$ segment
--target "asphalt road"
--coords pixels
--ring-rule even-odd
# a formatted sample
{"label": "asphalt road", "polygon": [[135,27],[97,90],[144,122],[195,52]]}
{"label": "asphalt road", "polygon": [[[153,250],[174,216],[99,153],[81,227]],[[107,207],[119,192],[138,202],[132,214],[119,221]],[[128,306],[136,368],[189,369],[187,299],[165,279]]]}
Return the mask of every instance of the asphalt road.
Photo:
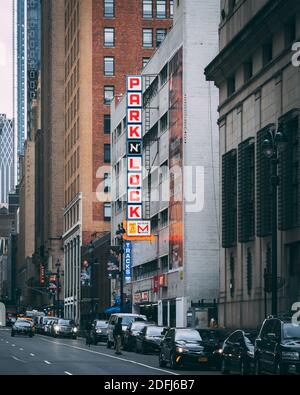
{"label": "asphalt road", "polygon": [[85,345],[84,339],[73,340],[71,339],[56,339],[39,335],[35,335],[33,338],[17,336],[11,337],[9,329],[0,329],[0,375],[85,375],[89,374],[94,375],[179,375],[215,375],[220,373],[213,370],[183,370],[173,371],[168,368],[159,368],[157,355],[144,355],[123,351],[123,354],[119,356],[115,355],[114,350],[108,350],[104,344],[89,347]]}

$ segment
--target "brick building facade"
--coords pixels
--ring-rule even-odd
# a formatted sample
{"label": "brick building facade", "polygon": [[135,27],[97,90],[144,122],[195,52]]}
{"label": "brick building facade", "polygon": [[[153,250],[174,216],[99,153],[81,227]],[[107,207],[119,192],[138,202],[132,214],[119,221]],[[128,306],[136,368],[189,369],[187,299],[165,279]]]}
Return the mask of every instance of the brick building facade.
{"label": "brick building facade", "polygon": [[[65,192],[64,233],[63,237],[65,253],[65,316],[78,320],[80,316],[80,275],[82,263],[81,254],[81,247],[88,244],[95,233],[101,237],[110,231],[111,204],[108,192],[110,173],[110,100],[125,91],[125,75],[139,73],[142,68],[172,24],[170,13],[173,1],[151,1],[129,0],[125,2],[120,0],[92,0],[76,1],[65,0],[65,168]],[[102,191],[105,195],[100,197]],[[157,34],[158,40],[154,40]]]}

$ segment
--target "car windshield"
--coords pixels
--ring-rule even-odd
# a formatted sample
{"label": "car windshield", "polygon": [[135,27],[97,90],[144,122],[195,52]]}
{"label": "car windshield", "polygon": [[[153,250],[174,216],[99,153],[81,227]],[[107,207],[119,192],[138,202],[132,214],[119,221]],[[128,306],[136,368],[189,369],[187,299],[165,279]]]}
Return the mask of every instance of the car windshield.
{"label": "car windshield", "polygon": [[31,325],[31,323],[27,321],[18,321],[16,324],[16,326],[25,327],[30,327]]}
{"label": "car windshield", "polygon": [[286,324],[288,325],[284,325],[283,330],[283,335],[284,339],[299,339],[300,341],[300,325]]}
{"label": "car windshield", "polygon": [[122,325],[125,325],[123,326],[127,325],[127,326],[132,322],[138,319],[140,319],[140,317],[132,316],[123,316],[122,319]]}
{"label": "car windshield", "polygon": [[66,326],[69,325],[73,325],[73,322],[69,320],[59,320],[58,323],[58,325]]}
{"label": "car windshield", "polygon": [[162,336],[161,332],[162,334],[163,329],[162,327],[150,326],[147,328],[147,336],[151,336],[162,337]]}
{"label": "car windshield", "polygon": [[177,332],[176,330],[175,341],[183,341],[188,342],[201,341],[201,338],[199,332],[195,330],[178,330]]}
{"label": "car windshield", "polygon": [[134,332],[135,331],[139,331],[141,330],[146,326],[146,322],[133,322],[131,326],[131,330]]}
{"label": "car windshield", "polygon": [[96,327],[99,328],[107,328],[108,325],[107,322],[103,321],[97,321],[96,323]]}

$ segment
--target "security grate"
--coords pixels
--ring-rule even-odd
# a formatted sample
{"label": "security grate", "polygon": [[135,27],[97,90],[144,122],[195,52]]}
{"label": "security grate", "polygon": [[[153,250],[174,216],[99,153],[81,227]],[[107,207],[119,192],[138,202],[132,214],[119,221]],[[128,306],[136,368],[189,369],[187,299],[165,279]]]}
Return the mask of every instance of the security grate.
{"label": "security grate", "polygon": [[263,141],[265,140],[267,132],[270,128],[276,126],[273,124],[269,124],[264,128],[260,130],[257,134],[256,153],[256,203],[256,235],[259,237],[263,237],[267,236],[271,234],[271,220],[272,216],[271,199],[272,195],[271,182],[271,160],[264,156],[262,145],[263,147]]}
{"label": "security grate", "polygon": [[278,225],[280,230],[287,230],[300,226],[300,211],[299,207],[300,191],[300,163],[299,138],[300,140],[299,110],[292,110],[279,119],[288,141],[287,147],[279,155],[279,163],[278,167],[279,183],[278,206]]}
{"label": "security grate", "polygon": [[228,248],[232,247],[236,245],[237,237],[237,151],[238,150],[234,149],[223,155],[222,164],[222,244],[223,248]]}
{"label": "security grate", "polygon": [[250,138],[239,144],[238,151],[238,242],[244,243],[253,240],[255,232],[255,177],[254,175],[255,171],[254,160],[255,162],[254,138]]}

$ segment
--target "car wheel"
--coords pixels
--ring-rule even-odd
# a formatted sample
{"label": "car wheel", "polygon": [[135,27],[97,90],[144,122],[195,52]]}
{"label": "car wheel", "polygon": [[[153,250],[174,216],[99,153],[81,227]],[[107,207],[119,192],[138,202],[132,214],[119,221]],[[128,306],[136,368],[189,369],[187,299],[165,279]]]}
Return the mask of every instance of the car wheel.
{"label": "car wheel", "polygon": [[146,348],[144,344],[142,342],[141,348],[141,352],[142,354],[146,354]]}
{"label": "car wheel", "polygon": [[15,333],[13,332],[11,332],[11,337],[14,337],[15,335]]}
{"label": "car wheel", "polygon": [[176,357],[174,353],[171,353],[170,358],[170,368],[174,370],[175,370],[179,367],[178,366],[175,359]]}
{"label": "car wheel", "polygon": [[95,338],[94,341],[95,342],[93,342],[96,347],[98,343],[98,342]]}
{"label": "car wheel", "polygon": [[230,370],[226,367],[226,363],[224,358],[222,358],[221,367],[221,372],[223,375],[227,375],[230,374]]}
{"label": "car wheel", "polygon": [[111,349],[111,345],[112,346],[110,341],[108,339],[107,344],[107,348],[110,349]]}
{"label": "car wheel", "polygon": [[275,368],[274,370],[276,375],[285,375],[287,374],[287,370],[284,366],[280,361],[277,361],[275,364]]}
{"label": "car wheel", "polygon": [[32,338],[33,336],[33,334],[29,334],[29,337]]}
{"label": "car wheel", "polygon": [[164,360],[161,351],[159,354],[159,367],[164,367],[166,366],[166,362]]}
{"label": "car wheel", "polygon": [[73,336],[73,339],[76,340],[77,340],[77,336]]}

